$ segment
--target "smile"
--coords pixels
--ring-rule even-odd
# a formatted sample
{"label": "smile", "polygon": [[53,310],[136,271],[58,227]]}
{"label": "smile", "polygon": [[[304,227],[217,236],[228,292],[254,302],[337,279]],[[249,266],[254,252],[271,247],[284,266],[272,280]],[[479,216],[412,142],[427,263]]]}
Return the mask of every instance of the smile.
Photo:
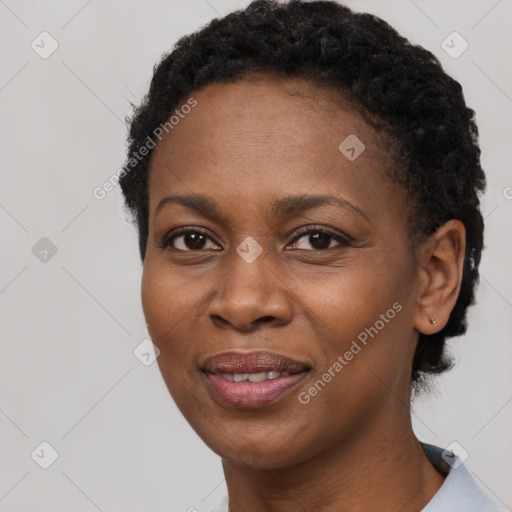
{"label": "smile", "polygon": [[274,370],[266,372],[250,373],[222,373],[220,376],[227,380],[227,381],[240,383],[241,382],[253,382],[251,383],[262,382],[268,380],[273,380],[278,378],[281,376],[286,376],[290,375],[290,372],[281,372]]}
{"label": "smile", "polygon": [[201,373],[206,386],[212,398],[222,405],[237,408],[254,408],[267,406],[273,404],[299,386],[308,375],[311,368],[308,364],[281,355],[263,351],[248,353],[228,352],[208,358],[202,366]]}

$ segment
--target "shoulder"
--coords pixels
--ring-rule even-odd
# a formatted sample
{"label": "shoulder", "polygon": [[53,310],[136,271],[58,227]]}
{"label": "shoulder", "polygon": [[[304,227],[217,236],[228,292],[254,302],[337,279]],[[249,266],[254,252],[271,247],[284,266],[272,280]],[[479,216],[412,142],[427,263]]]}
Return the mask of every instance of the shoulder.
{"label": "shoulder", "polygon": [[422,443],[422,447],[432,463],[435,466],[447,475],[442,486],[423,510],[421,512],[452,512],[455,510],[464,510],[464,512],[504,512],[504,510],[494,503],[479,487],[459,457],[452,452],[433,445]]}

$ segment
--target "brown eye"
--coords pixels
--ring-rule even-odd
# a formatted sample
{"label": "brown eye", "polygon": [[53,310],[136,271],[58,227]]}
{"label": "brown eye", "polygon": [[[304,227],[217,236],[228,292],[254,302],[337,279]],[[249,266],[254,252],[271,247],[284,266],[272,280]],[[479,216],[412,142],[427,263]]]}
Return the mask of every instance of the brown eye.
{"label": "brown eye", "polygon": [[[310,247],[314,250],[327,250],[337,246],[336,244],[332,245],[332,241],[337,242],[338,246],[345,247],[350,245],[347,239],[340,234],[323,228],[310,228],[300,231],[294,240],[293,244],[294,248],[305,250],[311,250]],[[304,239],[305,241],[302,247],[298,247],[297,240]]]}
{"label": "brown eye", "polygon": [[[160,246],[162,248],[170,248],[175,250],[187,252],[205,250],[219,250],[219,246],[213,242],[209,236],[203,231],[196,229],[183,229],[169,237],[166,238]],[[210,242],[210,246],[208,246],[208,242]]]}

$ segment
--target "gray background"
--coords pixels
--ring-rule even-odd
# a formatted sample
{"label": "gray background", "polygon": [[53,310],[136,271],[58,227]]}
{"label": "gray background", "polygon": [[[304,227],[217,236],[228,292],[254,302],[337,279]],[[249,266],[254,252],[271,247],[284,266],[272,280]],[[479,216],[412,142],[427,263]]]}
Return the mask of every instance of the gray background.
{"label": "gray background", "polygon": [[[0,163],[0,264],[0,510],[5,511],[167,511],[206,510],[226,492],[219,458],[206,448],[181,416],[167,392],[156,364],[145,366],[132,352],[147,336],[140,301],[140,265],[135,231],[123,209],[119,186],[98,201],[92,191],[106,183],[124,162],[126,128],[123,119],[146,92],[155,62],[182,35],[249,2],[229,0],[151,1],[91,0],[55,1],[0,0]],[[512,296],[511,257],[512,179],[510,163],[512,75],[510,68],[512,1],[361,0],[345,2],[351,7],[380,15],[407,37],[437,54],[447,71],[462,83],[468,104],[477,111],[488,189],[483,201],[487,238],[477,305],[471,309],[469,334],[450,343],[458,366],[437,381],[437,393],[416,402],[413,418],[416,432],[422,440],[444,447],[455,441],[470,454],[466,461],[478,484],[500,504],[512,511],[512,442],[512,375],[509,368],[512,349]],[[469,43],[469,48],[456,59],[448,55],[440,44],[455,30]],[[52,41],[40,33],[47,31],[60,46],[45,60],[31,46],[32,41],[40,53],[51,49]],[[40,442],[47,441],[59,456],[46,470],[39,466],[51,462],[51,450]],[[462,42],[447,40],[457,50]]]}

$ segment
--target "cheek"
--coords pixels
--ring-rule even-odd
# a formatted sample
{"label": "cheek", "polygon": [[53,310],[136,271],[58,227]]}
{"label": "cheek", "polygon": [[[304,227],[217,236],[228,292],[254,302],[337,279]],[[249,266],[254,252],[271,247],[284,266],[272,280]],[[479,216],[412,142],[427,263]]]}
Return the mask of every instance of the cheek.
{"label": "cheek", "polygon": [[308,320],[317,336],[315,352],[317,357],[321,355],[320,374],[331,368],[340,355],[343,359],[343,370],[335,373],[343,375],[350,380],[350,384],[366,379],[370,371],[388,380],[399,372],[406,371],[403,365],[410,359],[411,343],[408,328],[411,311],[409,302],[412,296],[409,292],[411,277],[408,273],[406,262],[402,259],[400,264],[387,258],[368,252],[348,269],[334,273],[327,279],[312,280],[301,291],[301,295],[307,302],[310,316]]}
{"label": "cheek", "polygon": [[309,308],[312,320],[316,319],[333,333],[337,333],[343,338],[356,336],[360,330],[375,322],[392,304],[400,298],[397,274],[394,269],[387,266],[367,253],[348,262],[345,268],[341,268],[315,276],[307,280],[297,280],[301,287],[300,293],[305,305]]}
{"label": "cheek", "polygon": [[175,305],[173,302],[170,288],[166,285],[166,281],[153,266],[146,260],[143,271],[141,285],[141,299],[143,311],[151,333],[153,334],[161,331],[162,325],[169,320],[172,309]]}
{"label": "cheek", "polygon": [[190,400],[199,393],[197,380],[189,378],[195,371],[193,349],[199,323],[197,317],[197,295],[181,282],[177,274],[171,274],[166,266],[160,266],[148,261],[144,266],[141,287],[141,301],[149,332],[152,341],[160,351],[157,363],[165,383],[170,394],[183,415],[187,418],[194,414],[196,400]]}
{"label": "cheek", "polygon": [[[192,335],[198,309],[197,294],[192,287],[182,282],[177,274],[170,273],[169,270],[148,262],[144,267],[141,285],[141,301],[149,332],[154,344],[158,346],[161,352],[161,357],[177,362],[177,356],[182,357],[186,352],[186,347],[190,345],[183,338]],[[181,343],[173,343],[177,339],[181,339]]]}
{"label": "cheek", "polygon": [[[407,313],[392,272],[386,272],[380,265],[380,272],[372,272],[367,266],[364,274],[357,272],[344,275],[340,273],[337,279],[331,279],[328,290],[323,284],[309,290],[310,322],[317,322],[313,329],[315,338],[311,341],[311,349],[317,362],[315,370],[300,390],[299,407],[309,418],[324,418],[321,429],[324,438],[343,438],[351,435],[374,415],[378,414],[389,401],[401,393],[402,386],[408,381],[410,374],[409,362],[412,354],[404,326],[407,322]],[[317,426],[307,423],[300,428],[304,439],[317,439]]]}

